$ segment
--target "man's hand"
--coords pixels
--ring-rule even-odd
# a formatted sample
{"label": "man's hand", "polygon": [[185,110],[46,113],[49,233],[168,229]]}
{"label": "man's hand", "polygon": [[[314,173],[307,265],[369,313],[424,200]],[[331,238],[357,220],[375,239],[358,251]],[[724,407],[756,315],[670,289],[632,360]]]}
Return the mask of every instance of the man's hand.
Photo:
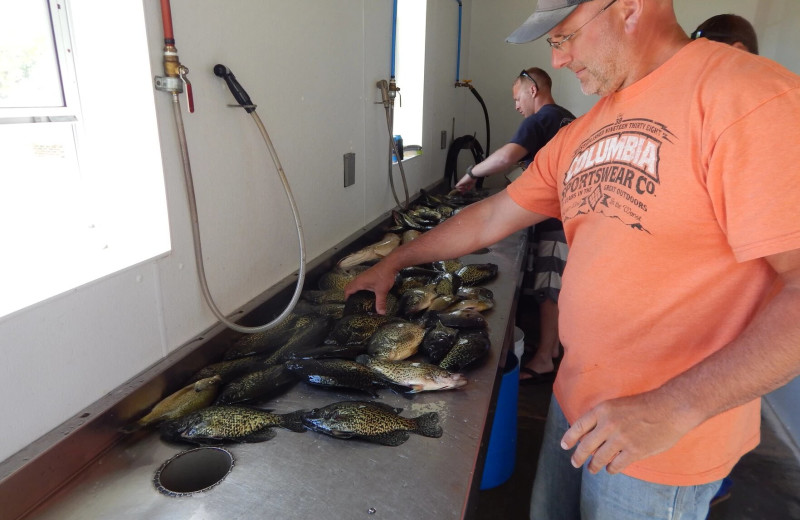
{"label": "man's hand", "polygon": [[656,391],[604,401],[579,418],[568,430],[562,439],[561,446],[567,450],[577,446],[571,460],[573,467],[579,468],[591,457],[588,468],[591,473],[598,473],[603,467],[611,474],[617,473],[634,462],[667,450],[695,426],[682,406],[661,395]]}
{"label": "man's hand", "polygon": [[462,193],[467,192],[474,188],[478,180],[470,176],[473,166],[469,166],[467,169],[467,173],[463,176],[455,186],[455,189]]}
{"label": "man's hand", "polygon": [[345,298],[361,290],[367,290],[371,291],[375,294],[376,304],[376,312],[379,314],[385,314],[386,310],[386,296],[393,286],[395,282],[397,271],[390,267],[387,262],[382,261],[360,274],[345,286]]}

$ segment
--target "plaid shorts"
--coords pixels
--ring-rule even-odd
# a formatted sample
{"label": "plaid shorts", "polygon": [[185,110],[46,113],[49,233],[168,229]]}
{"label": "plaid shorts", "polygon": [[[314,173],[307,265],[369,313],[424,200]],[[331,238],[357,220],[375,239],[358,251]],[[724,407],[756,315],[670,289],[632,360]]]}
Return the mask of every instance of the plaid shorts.
{"label": "plaid shorts", "polygon": [[568,248],[563,228],[534,232],[535,239],[538,243],[533,270],[533,296],[537,302],[541,303],[548,299],[557,303],[562,284],[562,276],[566,263],[568,252]]}

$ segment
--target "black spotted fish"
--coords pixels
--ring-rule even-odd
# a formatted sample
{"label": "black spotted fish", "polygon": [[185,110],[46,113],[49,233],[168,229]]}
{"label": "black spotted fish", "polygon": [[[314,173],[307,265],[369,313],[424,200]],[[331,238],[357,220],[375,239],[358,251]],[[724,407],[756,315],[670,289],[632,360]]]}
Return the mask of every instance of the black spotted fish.
{"label": "black spotted fish", "polygon": [[429,437],[437,438],[442,436],[444,430],[438,425],[439,417],[436,412],[429,412],[414,418],[406,418],[399,415],[402,410],[385,404],[362,401],[343,401],[312,410],[304,416],[303,421],[306,427],[314,431],[342,439],[358,438],[388,446],[399,446],[409,438],[409,432]]}
{"label": "black spotted fish", "polygon": [[301,410],[285,414],[277,414],[254,408],[239,406],[210,406],[179,419],[164,423],[161,428],[161,435],[165,440],[201,444],[217,444],[225,442],[262,442],[275,437],[274,426],[297,432],[305,431],[302,418],[307,411]]}
{"label": "black spotted fish", "polygon": [[285,362],[286,368],[308,384],[324,387],[350,389],[364,392],[373,397],[377,397],[377,390],[388,386],[389,382],[382,375],[355,361],[342,359],[298,359]]}
{"label": "black spotted fish", "polygon": [[355,360],[378,372],[394,383],[412,389],[407,393],[418,393],[424,391],[446,390],[459,388],[467,384],[467,380],[464,374],[451,372],[429,363],[405,360],[391,361],[376,359],[366,355],[361,355]]}
{"label": "black spotted fish", "polygon": [[210,405],[217,396],[222,379],[218,374],[192,383],[171,394],[160,401],[144,416],[135,422],[120,429],[125,433],[130,433],[144,427],[153,426],[169,420],[177,419]]}

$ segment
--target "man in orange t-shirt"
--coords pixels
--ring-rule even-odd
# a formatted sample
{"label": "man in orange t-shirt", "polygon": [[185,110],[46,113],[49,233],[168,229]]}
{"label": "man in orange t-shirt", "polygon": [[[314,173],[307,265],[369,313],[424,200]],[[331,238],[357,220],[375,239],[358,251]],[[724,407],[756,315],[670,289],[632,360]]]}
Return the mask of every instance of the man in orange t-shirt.
{"label": "man in orange t-shirt", "polygon": [[678,25],[670,0],[540,0],[536,12],[508,40],[519,44],[549,34],[553,65],[574,71],[584,92],[602,97],[591,111],[560,131],[538,154],[526,172],[505,191],[472,206],[392,254],[348,285],[346,293],[373,289],[380,312],[399,268],[469,253],[550,216],[562,219],[571,254],[560,295],[560,327],[565,353],[556,381],[533,493],[531,518],[635,519],[642,518],[706,518],[709,501],[736,461],[759,442],[760,397],[800,374],[800,186],[797,169],[800,164],[800,78],[772,61],[703,39],[692,42]]}

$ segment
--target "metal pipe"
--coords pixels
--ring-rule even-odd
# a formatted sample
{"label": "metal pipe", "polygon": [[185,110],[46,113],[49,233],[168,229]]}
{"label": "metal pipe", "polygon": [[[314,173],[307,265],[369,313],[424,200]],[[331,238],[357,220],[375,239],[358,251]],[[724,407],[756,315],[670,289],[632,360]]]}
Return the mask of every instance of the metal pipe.
{"label": "metal pipe", "polygon": [[395,77],[396,34],[397,28],[397,20],[398,0],[394,0],[393,3],[392,28],[391,48],[390,71],[390,78],[393,80]]}
{"label": "metal pipe", "polygon": [[460,56],[461,52],[462,26],[462,0],[456,0],[459,6],[458,13],[458,28],[457,51],[456,76],[456,83],[458,83],[460,79]]}

